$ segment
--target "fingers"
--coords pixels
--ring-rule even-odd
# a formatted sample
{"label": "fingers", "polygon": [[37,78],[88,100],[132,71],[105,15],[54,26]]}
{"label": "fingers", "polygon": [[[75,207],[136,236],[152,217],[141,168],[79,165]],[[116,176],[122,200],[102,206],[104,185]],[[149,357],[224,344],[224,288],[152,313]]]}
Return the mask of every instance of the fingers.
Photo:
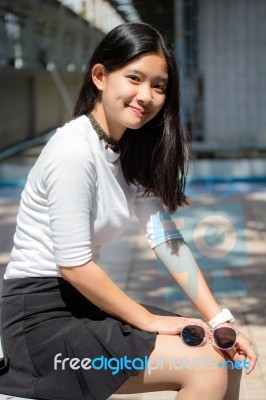
{"label": "fingers", "polygon": [[244,355],[244,357],[249,359],[249,364],[247,370],[245,367],[245,373],[248,375],[253,371],[256,365],[257,360],[257,356],[251,345],[247,344],[246,346],[241,343],[237,343],[236,346],[237,351],[240,356],[243,357]]}
{"label": "fingers", "polygon": [[202,320],[197,318],[185,318],[185,325],[193,325],[193,324],[201,326],[205,329],[206,333],[206,334],[210,335],[211,334],[211,330],[208,324]]}
{"label": "fingers", "polygon": [[245,370],[246,375],[249,375],[254,369],[256,365],[257,360],[257,356],[253,348],[252,347],[252,343],[250,339],[246,336],[244,334],[240,333],[240,334],[237,341],[235,345],[235,348],[237,352],[238,357],[242,359],[247,359],[248,357],[249,361],[247,367]]}
{"label": "fingers", "polygon": [[224,351],[231,359],[231,360],[236,361],[236,360],[240,358],[238,358],[238,353],[235,347],[234,348]]}
{"label": "fingers", "polygon": [[247,353],[248,358],[250,359],[250,363],[249,368],[250,369],[246,370],[246,374],[249,375],[254,369],[256,365],[257,359],[257,357],[255,353],[252,348],[249,348],[249,351]]}
{"label": "fingers", "polygon": [[171,335],[179,335],[182,329],[182,328],[185,324],[185,317],[163,316],[158,315],[154,315],[153,321],[152,322],[147,330],[151,332],[157,332],[158,334]]}

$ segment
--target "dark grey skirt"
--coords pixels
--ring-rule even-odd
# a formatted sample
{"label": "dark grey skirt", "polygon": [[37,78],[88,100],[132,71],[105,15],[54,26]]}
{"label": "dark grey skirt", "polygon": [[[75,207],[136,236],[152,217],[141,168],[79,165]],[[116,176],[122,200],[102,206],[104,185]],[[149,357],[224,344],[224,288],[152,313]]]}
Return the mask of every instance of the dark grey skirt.
{"label": "dark grey skirt", "polygon": [[[2,331],[2,343],[4,358],[1,362],[0,375],[0,393],[4,394],[38,399],[65,400],[104,400],[110,396],[132,375],[137,375],[147,358],[154,348],[157,332],[149,333],[132,327],[118,320],[101,310],[83,296],[71,285],[62,278],[23,278],[4,280],[1,305]],[[160,315],[178,315],[156,307],[143,305],[151,312]],[[131,359],[131,364],[123,362]]]}

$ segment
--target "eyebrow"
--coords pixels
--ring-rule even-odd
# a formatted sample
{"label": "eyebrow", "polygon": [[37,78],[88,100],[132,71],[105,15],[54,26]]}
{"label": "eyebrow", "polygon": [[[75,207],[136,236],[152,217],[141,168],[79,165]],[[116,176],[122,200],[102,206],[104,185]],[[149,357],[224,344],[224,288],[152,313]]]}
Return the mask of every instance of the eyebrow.
{"label": "eyebrow", "polygon": [[[140,75],[142,76],[146,75],[144,73],[138,70],[133,68],[134,69],[127,69],[126,72],[129,73],[135,73]],[[155,78],[158,79],[161,81],[163,81],[167,83],[168,81],[168,75],[167,77],[159,76]]]}

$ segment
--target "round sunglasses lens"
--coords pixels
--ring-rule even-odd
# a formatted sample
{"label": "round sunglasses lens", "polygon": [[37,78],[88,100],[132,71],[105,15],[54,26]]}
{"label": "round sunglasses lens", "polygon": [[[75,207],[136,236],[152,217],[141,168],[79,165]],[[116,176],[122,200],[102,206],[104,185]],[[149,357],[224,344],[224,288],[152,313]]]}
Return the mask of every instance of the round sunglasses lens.
{"label": "round sunglasses lens", "polygon": [[220,347],[222,349],[228,349],[234,346],[234,345],[236,341],[236,333],[234,329],[225,327],[220,327],[222,328],[218,328],[214,331],[213,336],[214,340],[218,347]]}
{"label": "round sunglasses lens", "polygon": [[200,345],[203,341],[205,336],[205,330],[201,326],[195,325],[191,325],[186,327],[185,327],[182,332],[182,339],[185,344],[189,346],[196,346]]}

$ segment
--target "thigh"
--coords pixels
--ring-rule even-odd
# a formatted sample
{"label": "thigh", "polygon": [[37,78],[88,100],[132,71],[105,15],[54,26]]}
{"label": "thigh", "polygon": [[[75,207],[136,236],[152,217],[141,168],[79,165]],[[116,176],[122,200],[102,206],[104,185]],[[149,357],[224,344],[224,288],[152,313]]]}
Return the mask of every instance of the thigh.
{"label": "thigh", "polygon": [[155,347],[149,357],[146,369],[142,371],[136,376],[130,377],[116,392],[116,394],[126,394],[170,390],[178,391],[183,387],[190,385],[202,385],[206,378],[208,382],[211,382],[212,376],[217,383],[217,378],[221,385],[227,385],[227,372],[222,368],[217,365],[225,360],[223,353],[209,343],[199,347],[190,347],[183,344],[179,336],[163,335],[158,335],[156,340]]}

